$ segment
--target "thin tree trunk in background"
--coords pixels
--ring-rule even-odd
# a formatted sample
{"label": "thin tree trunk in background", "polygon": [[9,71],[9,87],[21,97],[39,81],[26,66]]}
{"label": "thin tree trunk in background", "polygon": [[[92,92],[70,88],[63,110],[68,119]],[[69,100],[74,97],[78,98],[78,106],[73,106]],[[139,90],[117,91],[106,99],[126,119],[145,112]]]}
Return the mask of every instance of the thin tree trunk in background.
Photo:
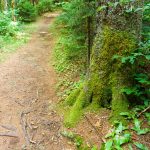
{"label": "thin tree trunk in background", "polygon": [[[91,43],[92,45],[91,40],[92,36],[91,38],[92,34],[91,36],[91,24],[92,20],[90,15],[87,19],[87,30],[88,44],[87,42],[88,46],[87,51],[88,49],[87,54],[87,70],[89,71],[90,62],[91,52],[91,47],[92,47]],[[89,9],[90,7],[90,0],[89,0],[87,6],[88,4]]]}
{"label": "thin tree trunk in background", "polygon": [[8,4],[7,0],[0,0],[0,7],[1,11],[7,11],[8,9]]}
{"label": "thin tree trunk in background", "polygon": [[16,21],[15,12],[15,0],[12,0],[12,5],[11,3],[12,7],[12,20],[15,21]]}
{"label": "thin tree trunk in background", "polygon": [[88,30],[88,52],[87,59],[87,63],[88,67],[87,65],[88,69],[90,65],[90,61],[91,49],[91,17],[89,17],[87,18],[87,22],[88,26],[87,24],[88,28],[87,26]]}
{"label": "thin tree trunk in background", "polygon": [[8,9],[8,4],[7,0],[4,0],[4,11],[7,11]]}
{"label": "thin tree trunk in background", "polygon": [[8,5],[7,0],[1,0],[0,5],[1,3],[1,11],[7,11],[8,7]]}

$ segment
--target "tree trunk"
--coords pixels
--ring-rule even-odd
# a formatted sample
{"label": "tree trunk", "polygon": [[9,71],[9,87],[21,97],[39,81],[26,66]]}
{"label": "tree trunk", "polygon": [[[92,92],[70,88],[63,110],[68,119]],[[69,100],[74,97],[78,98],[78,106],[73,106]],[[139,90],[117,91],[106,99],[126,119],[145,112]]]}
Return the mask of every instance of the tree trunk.
{"label": "tree trunk", "polygon": [[15,12],[15,0],[12,0],[11,4],[12,8],[12,20],[15,21],[16,21]]}
{"label": "tree trunk", "polygon": [[1,0],[1,4],[0,7],[1,5],[1,10],[2,12],[6,10],[7,6],[6,8],[7,3],[6,2],[8,1],[4,0]]}
{"label": "tree trunk", "polygon": [[8,9],[8,4],[7,0],[4,0],[4,10],[7,11]]}
{"label": "tree trunk", "polygon": [[[140,38],[141,25],[142,17],[142,11],[126,13],[126,9],[127,10],[134,7],[142,7],[143,2],[140,0],[133,2],[125,4],[120,4],[120,3],[113,7],[108,5],[109,0],[100,1],[99,6],[104,6],[102,5],[108,6],[104,10],[97,14],[98,23],[97,28],[97,35],[96,35],[92,51],[91,59],[90,72],[84,84],[78,89],[70,95],[67,99],[65,103],[70,104],[72,107],[65,121],[66,125],[73,125],[77,120],[82,112],[82,110],[88,106],[94,109],[101,107],[107,107],[111,100],[111,108],[112,110],[111,119],[121,121],[122,119],[119,113],[123,111],[128,111],[129,102],[125,94],[121,93],[121,89],[130,85],[131,81],[132,70],[131,66],[122,64],[120,60],[113,60],[113,55],[118,55],[123,57],[127,56],[133,52],[137,46],[137,42],[138,42]],[[111,0],[112,3],[115,0]]]}

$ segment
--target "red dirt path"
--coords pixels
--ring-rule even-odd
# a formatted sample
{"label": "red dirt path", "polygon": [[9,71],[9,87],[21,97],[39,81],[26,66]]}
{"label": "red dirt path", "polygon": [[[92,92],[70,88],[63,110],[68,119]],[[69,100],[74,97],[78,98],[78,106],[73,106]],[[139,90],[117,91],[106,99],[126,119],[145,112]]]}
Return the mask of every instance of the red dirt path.
{"label": "red dirt path", "polygon": [[[57,101],[57,98],[55,93],[55,89],[56,75],[51,65],[49,65],[49,62],[54,44],[54,40],[52,39],[50,34],[48,30],[49,26],[53,21],[53,18],[55,14],[51,14],[51,16],[41,18],[37,23],[38,27],[37,31],[33,34],[31,40],[21,48],[14,54],[4,62],[0,66],[0,136],[0,150],[64,150],[70,150],[69,145],[65,144],[63,139],[60,134],[60,130],[62,126],[62,118],[56,114],[53,107]],[[15,137],[9,137],[11,136],[17,136]]]}

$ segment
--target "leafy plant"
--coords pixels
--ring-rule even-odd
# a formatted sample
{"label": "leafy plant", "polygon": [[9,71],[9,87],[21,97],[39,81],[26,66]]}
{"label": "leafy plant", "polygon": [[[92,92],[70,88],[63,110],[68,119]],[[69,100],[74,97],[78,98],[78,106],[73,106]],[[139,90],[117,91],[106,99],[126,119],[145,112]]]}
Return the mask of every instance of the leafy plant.
{"label": "leafy plant", "polygon": [[123,125],[121,122],[116,122],[116,124],[114,128],[115,129],[112,129],[111,133],[107,134],[105,137],[106,139],[110,138],[109,139],[105,144],[105,149],[110,150],[115,149],[120,150],[122,149],[121,146],[126,143],[129,143],[131,140],[131,134],[127,132],[125,132],[128,128],[124,126]]}
{"label": "leafy plant", "polygon": [[138,142],[134,142],[134,146],[135,145],[141,150],[148,150],[148,148],[144,145]]}
{"label": "leafy plant", "polygon": [[[116,10],[116,8],[120,7],[121,6],[125,6],[126,4],[126,8],[123,12],[122,10],[122,14],[119,15],[130,15],[132,13],[138,13],[140,11],[145,11],[150,9],[150,4],[148,3],[147,5],[147,3],[143,6],[145,7],[140,8],[142,7],[139,7],[131,5],[134,0],[121,0],[116,2],[111,2],[111,1],[106,4],[108,5],[102,5],[97,8],[97,11],[101,11],[105,10],[109,7],[111,7],[111,10],[107,10],[110,12],[108,13],[111,13]],[[146,16],[147,18],[148,16],[145,12]]]}
{"label": "leafy plant", "polygon": [[122,112],[119,114],[130,120],[130,119],[134,119],[138,116],[137,115],[134,111],[130,112]]}
{"label": "leafy plant", "polygon": [[62,5],[63,12],[57,19],[56,24],[61,27],[61,41],[58,43],[61,45],[61,49],[63,49],[66,54],[66,59],[70,59],[68,60],[75,59],[86,59],[82,57],[85,56],[87,47],[86,41],[87,37],[87,17],[92,16],[94,16],[93,15],[95,11],[93,1],[91,1],[89,5],[87,4],[90,2],[88,2],[84,0],[72,0],[74,1],[67,2],[63,2]]}
{"label": "leafy plant", "polygon": [[138,135],[145,134],[149,132],[149,129],[147,128],[141,129],[141,121],[135,118],[134,121],[134,128],[133,126],[132,130],[136,131]]}
{"label": "leafy plant", "polygon": [[[140,47],[133,53],[129,56],[125,57],[119,56],[114,55],[113,59],[120,59],[120,61],[124,64],[130,63],[132,68],[133,67],[136,68],[135,71],[135,73],[133,75],[134,83],[135,84],[129,87],[125,87],[125,88],[120,91],[127,94],[127,95],[131,95],[136,97],[138,103],[139,100],[141,103],[144,102],[145,99],[148,99],[149,91],[150,91],[149,84],[150,86],[150,81],[149,74],[146,72],[148,71],[147,69],[149,64],[150,56],[149,51],[150,45],[150,41],[145,42],[141,43],[140,42]],[[136,67],[135,66],[136,63]]]}
{"label": "leafy plant", "polygon": [[29,0],[22,0],[18,3],[17,7],[18,11],[19,19],[20,20],[24,22],[30,22],[35,21],[37,16],[37,12],[36,7],[33,6]]}
{"label": "leafy plant", "polygon": [[12,13],[8,11],[6,12],[0,13],[0,35],[5,36],[15,36],[16,34],[19,30],[19,23],[17,22],[12,21],[11,16],[10,14]]}
{"label": "leafy plant", "polygon": [[[134,106],[136,107],[131,109],[133,110],[129,112],[123,112],[119,114],[123,116],[127,119],[130,120],[130,123],[133,124],[133,127],[129,126],[129,127],[122,126],[124,125],[120,122],[116,121],[113,129],[111,129],[111,132],[106,135],[105,138],[108,139],[105,144],[105,149],[110,150],[115,150],[113,149],[122,150],[122,145],[126,143],[131,143],[135,145],[142,150],[147,150],[146,146],[142,144],[137,142],[133,142],[131,138],[131,130],[133,130],[135,131],[137,135],[147,134],[150,130],[147,128],[141,128],[141,121],[138,119],[139,115],[139,111],[144,113],[144,115],[148,118],[147,120],[149,124],[149,119],[150,115],[149,115],[150,113],[144,112],[142,111],[149,106],[149,104],[146,100],[143,105]],[[129,150],[133,150],[132,145],[130,144],[128,145],[129,149]]]}
{"label": "leafy plant", "polygon": [[135,102],[136,103],[144,104],[146,100],[149,104],[149,100],[150,84],[150,78],[148,70],[149,66],[150,54],[150,39],[150,28],[147,24],[150,20],[148,13],[150,10],[150,5],[148,1],[145,1],[145,5],[143,9],[143,14],[144,12],[143,19],[143,25],[142,40],[137,48],[134,53],[132,53],[129,55],[125,57],[119,56],[114,56],[113,60],[114,59],[118,59],[123,63],[121,64],[129,65],[135,69],[133,73],[133,80],[134,80],[133,84],[129,87],[122,89],[122,92],[126,93],[128,96],[133,98],[134,96]]}
{"label": "leafy plant", "polygon": [[84,139],[80,136],[74,133],[69,131],[70,132],[66,131],[64,131],[60,133],[65,137],[66,137],[72,141],[78,150],[98,150],[97,146],[93,145],[92,146],[88,146],[84,141]]}
{"label": "leafy plant", "polygon": [[[140,110],[140,112],[146,109],[149,105],[149,104],[146,100],[144,104],[145,105],[141,105],[134,107],[136,108],[133,108],[131,112],[123,112],[119,114],[121,115],[132,121],[133,120],[134,127],[130,128],[135,131],[136,131],[137,135],[145,134],[149,132],[150,130],[147,128],[145,128],[141,129],[141,124],[142,120],[141,122],[138,118],[139,117],[138,113]],[[149,121],[149,113],[145,113],[145,115],[148,119],[147,120]]]}
{"label": "leafy plant", "polygon": [[54,1],[52,0],[40,0],[37,5],[36,7],[37,9],[38,14],[40,15],[46,12],[52,11],[54,7]]}
{"label": "leafy plant", "polygon": [[145,117],[147,118],[149,126],[150,124],[150,113],[146,112],[148,113],[145,113]]}

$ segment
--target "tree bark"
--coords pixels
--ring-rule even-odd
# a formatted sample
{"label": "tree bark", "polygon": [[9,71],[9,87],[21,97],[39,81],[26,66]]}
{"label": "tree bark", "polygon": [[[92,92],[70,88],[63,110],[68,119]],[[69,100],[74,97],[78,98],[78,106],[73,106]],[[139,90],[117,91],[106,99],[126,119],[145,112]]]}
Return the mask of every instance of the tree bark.
{"label": "tree bark", "polygon": [[7,7],[7,1],[5,0],[1,0],[1,11],[6,11]]}
{"label": "tree bark", "polygon": [[7,0],[4,0],[4,10],[7,11],[8,9],[8,4]]}
{"label": "tree bark", "polygon": [[121,121],[122,119],[119,112],[128,111],[129,102],[125,94],[121,93],[121,89],[128,86],[133,83],[131,81],[132,70],[131,66],[122,64],[120,60],[113,60],[113,55],[118,55],[124,57],[130,55],[134,51],[137,46],[137,43],[140,39],[141,27],[142,15],[142,11],[134,12],[127,13],[126,11],[133,7],[137,8],[143,6],[143,1],[139,0],[125,4],[119,4],[114,7],[108,5],[108,2],[117,2],[114,0],[102,0],[98,2],[99,7],[104,5],[107,6],[105,9],[97,14],[97,33],[92,50],[90,68],[90,72],[85,82],[81,87],[67,98],[66,103],[71,105],[72,107],[65,121],[67,125],[72,125],[76,122],[80,115],[83,109],[87,107],[91,107],[93,109],[100,107],[107,107],[111,100],[111,111],[112,109],[111,119]]}
{"label": "tree bark", "polygon": [[12,8],[12,20],[15,21],[16,21],[15,12],[15,0],[12,0],[11,4]]}

